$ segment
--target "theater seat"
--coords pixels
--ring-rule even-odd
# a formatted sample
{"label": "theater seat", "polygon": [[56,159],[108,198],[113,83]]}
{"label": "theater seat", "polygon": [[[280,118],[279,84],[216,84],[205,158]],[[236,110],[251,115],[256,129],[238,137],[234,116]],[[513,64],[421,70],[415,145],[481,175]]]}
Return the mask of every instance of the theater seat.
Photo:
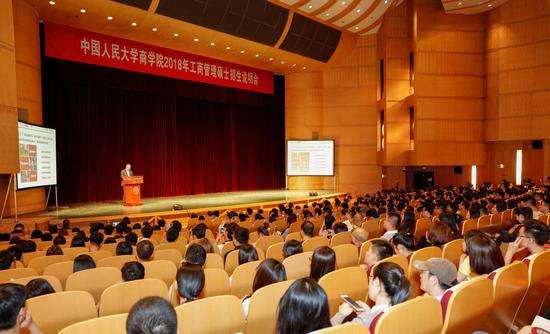
{"label": "theater seat", "polygon": [[171,285],[175,279],[177,271],[176,265],[170,261],[166,260],[153,260],[155,261],[140,262],[143,264],[145,271],[145,278],[154,278],[159,279],[165,282],[167,287]]}
{"label": "theater seat", "polygon": [[71,274],[67,279],[66,284],[66,291],[87,291],[92,295],[96,303],[98,303],[103,292],[106,288],[122,281],[120,269],[112,267],[98,267],[100,268],[88,269]]}
{"label": "theater seat", "polygon": [[421,218],[416,221],[414,233],[414,237],[417,241],[425,235],[429,228],[432,224],[432,220],[429,218]]}
{"label": "theater seat", "polygon": [[82,255],[86,255],[91,256],[97,266],[97,264],[101,259],[112,256],[112,255],[109,251],[105,250],[100,250],[96,251],[88,252],[88,251],[77,254],[77,256]]}
{"label": "theater seat", "polygon": [[51,264],[47,266],[44,270],[44,275],[49,275],[57,277],[64,287],[67,279],[73,272],[74,261],[70,261],[65,261]]}
{"label": "theater seat", "polygon": [[368,293],[368,286],[369,286],[367,274],[361,267],[356,266],[337,270],[329,273],[320,278],[319,284],[325,291],[327,293],[331,317],[337,313],[339,305],[343,302],[340,295],[347,295],[354,300],[365,301]]}
{"label": "theater seat", "polygon": [[463,239],[457,239],[449,242],[444,245],[442,249],[442,257],[445,259],[449,260],[451,262],[458,268],[460,258],[463,253],[462,245],[464,241]]}
{"label": "theater seat", "polygon": [[[224,268],[230,276],[239,265],[238,260],[239,250],[235,250],[228,253],[225,260],[225,264]],[[265,259],[265,255],[264,254],[261,250],[257,249],[256,249],[258,256],[259,260],[261,261]]]}
{"label": "theater seat", "polygon": [[59,292],[63,291],[63,288],[61,283],[57,277],[49,275],[41,275],[37,276],[32,276],[16,279],[10,282],[13,283],[22,285],[26,285],[29,282],[34,279],[38,279],[39,278],[48,281],[52,287],[55,291],[55,292]]}
{"label": "theater seat", "polygon": [[332,248],[335,253],[336,257],[336,268],[340,269],[353,266],[357,266],[359,256],[357,247],[352,244],[346,244],[342,245],[339,245]]}
{"label": "theater seat", "polygon": [[96,267],[112,267],[116,268],[120,270],[124,265],[125,263],[133,261],[137,261],[136,256],[134,255],[118,255],[120,256],[115,256],[107,257],[102,259],[96,263]]}
{"label": "theater seat", "polygon": [[70,325],[97,317],[97,311],[93,297],[88,293],[84,291],[67,291],[35,297],[27,300],[26,305],[28,309],[31,313],[34,321],[44,334],[56,334],[62,329]]}
{"label": "theater seat", "polygon": [[309,334],[369,334],[369,329],[365,326],[355,323],[346,323],[346,324],[330,327],[312,332]]}
{"label": "theater seat", "polygon": [[222,257],[218,254],[212,253],[208,253],[206,257],[206,261],[204,267],[206,269],[213,269],[215,268],[224,270],[224,266]]}
{"label": "theater seat", "polygon": [[270,246],[269,247],[266,253],[266,258],[270,258],[275,259],[281,262],[284,260],[283,247],[284,249],[284,242],[279,242],[281,243],[277,243]]}
{"label": "theater seat", "polygon": [[349,232],[341,232],[334,235],[330,241],[330,246],[333,247],[340,245],[347,244],[351,244],[351,232],[347,231]]}
{"label": "theater seat", "polygon": [[116,314],[118,315],[113,315],[101,317],[84,321],[79,322],[68,326],[61,330],[58,334],[89,334],[93,333],[126,334],[126,321],[128,314]]}
{"label": "theater seat", "polygon": [[314,252],[303,252],[305,253],[296,254],[284,259],[282,262],[285,268],[287,276],[287,279],[296,279],[306,277],[308,277],[310,273],[311,262],[311,258]]}
{"label": "theater seat", "polygon": [[160,245],[155,246],[155,251],[169,249],[173,249],[178,251],[184,258],[185,254],[185,248],[187,244],[187,240],[183,238],[184,239],[179,239],[173,242],[167,242],[158,244]]}
{"label": "theater seat", "polygon": [[238,266],[233,273],[230,278],[230,284],[231,294],[240,298],[241,298],[252,293],[252,286],[256,271],[257,268],[261,261],[253,261]]}
{"label": "theater seat", "polygon": [[254,245],[257,249],[261,249],[264,253],[267,253],[268,248],[272,245],[273,245],[277,243],[284,242],[284,240],[281,236],[277,235],[272,235],[270,236],[263,236],[258,239],[255,243]]}
{"label": "theater seat", "polygon": [[[443,322],[442,317],[440,304],[437,300],[428,296],[424,297],[419,297],[409,300],[397,305],[393,306],[381,316],[376,324],[375,330],[373,334],[393,334],[397,333],[404,334],[440,334]],[[462,332],[466,334],[471,332]]]}
{"label": "theater seat", "polygon": [[175,308],[178,319],[178,327],[179,333],[192,334],[219,334],[243,332],[245,328],[245,322],[243,310],[241,302],[237,297],[229,295],[218,296],[201,299],[183,304]]}
{"label": "theater seat", "polygon": [[12,269],[9,269],[0,271],[0,283],[4,283],[10,281],[8,280],[22,278],[32,276],[37,276],[38,274],[36,270],[32,268],[16,268]]}
{"label": "theater seat", "polygon": [[442,258],[442,253],[439,247],[432,246],[430,247],[423,248],[412,253],[409,260],[408,271],[408,277],[411,284],[411,299],[424,293],[420,290],[420,273],[418,269],[414,265],[414,261],[425,261],[431,258]]}
{"label": "theater seat", "polygon": [[373,273],[375,269],[379,264],[383,263],[388,262],[394,263],[398,265],[402,268],[405,275],[407,276],[409,271],[408,269],[409,265],[407,258],[401,255],[395,255],[381,260],[375,263],[372,268]]}
{"label": "theater seat", "polygon": [[285,241],[286,242],[290,240],[296,240],[301,242],[302,241],[301,232],[297,231],[295,232],[291,232],[286,236]]}
{"label": "theater seat", "polygon": [[310,251],[314,251],[319,247],[325,246],[329,246],[329,240],[325,237],[321,236],[317,236],[307,240],[303,241],[302,245],[303,247],[303,251],[305,252]]}
{"label": "theater seat", "polygon": [[63,249],[64,256],[65,255],[68,259],[69,260],[74,260],[74,258],[78,255],[82,253],[88,252],[88,248],[86,247],[71,247],[69,248]]}
{"label": "theater seat", "polygon": [[46,256],[36,257],[30,260],[27,266],[27,267],[32,268],[34,268],[38,273],[39,274],[43,274],[44,270],[48,265],[65,261],[69,260],[68,259],[65,255],[53,255],[51,256]]}
{"label": "theater seat", "polygon": [[250,301],[249,311],[246,323],[246,334],[253,334],[274,333],[276,324],[278,303],[288,288],[295,280],[287,280],[285,281],[276,283],[260,288],[252,294]]}
{"label": "theater seat", "polygon": [[38,257],[46,256],[46,250],[42,250],[44,251],[38,251],[26,253],[23,253],[21,259],[24,265],[28,267],[28,265],[31,259]]}
{"label": "theater seat", "polygon": [[217,268],[213,268],[204,270],[205,276],[205,285],[202,293],[204,297],[209,297],[221,295],[226,295],[230,294],[229,276],[225,270]]}
{"label": "theater seat", "polygon": [[365,258],[365,256],[372,243],[372,241],[377,240],[383,240],[380,238],[375,238],[366,241],[362,243],[359,253],[359,257],[358,264],[364,264]]}
{"label": "theater seat", "polygon": [[121,313],[127,313],[136,302],[145,297],[152,296],[156,296],[168,299],[168,289],[166,285],[162,280],[156,279],[141,279],[133,281],[118,283],[105,289],[101,296],[99,304],[99,316],[102,316]]}
{"label": "theater seat", "polygon": [[153,255],[153,260],[167,260],[173,263],[176,267],[180,266],[183,259],[181,253],[176,250],[170,249],[166,249],[164,250],[155,250],[154,254]]}

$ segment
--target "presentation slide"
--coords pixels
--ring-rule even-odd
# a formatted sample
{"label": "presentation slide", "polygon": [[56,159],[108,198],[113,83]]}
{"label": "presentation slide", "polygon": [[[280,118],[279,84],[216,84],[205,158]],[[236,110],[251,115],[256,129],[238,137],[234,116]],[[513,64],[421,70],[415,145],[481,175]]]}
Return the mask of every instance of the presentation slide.
{"label": "presentation slide", "polygon": [[290,140],[287,143],[287,175],[292,176],[334,176],[334,140],[306,140],[302,141]]}
{"label": "presentation slide", "polygon": [[22,189],[34,187],[53,185],[57,185],[56,156],[56,134],[55,129],[46,128],[19,122],[18,126],[19,134],[19,151],[20,171],[17,175],[17,188]]}

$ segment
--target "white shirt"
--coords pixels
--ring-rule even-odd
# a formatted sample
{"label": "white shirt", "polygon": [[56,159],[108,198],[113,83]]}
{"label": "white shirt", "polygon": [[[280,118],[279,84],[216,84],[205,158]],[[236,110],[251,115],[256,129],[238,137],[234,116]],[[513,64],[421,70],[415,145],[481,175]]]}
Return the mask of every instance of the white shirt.
{"label": "white shirt", "polygon": [[393,231],[388,231],[383,234],[382,238],[383,238],[389,241],[394,235],[398,233],[398,231],[396,230],[391,230]]}

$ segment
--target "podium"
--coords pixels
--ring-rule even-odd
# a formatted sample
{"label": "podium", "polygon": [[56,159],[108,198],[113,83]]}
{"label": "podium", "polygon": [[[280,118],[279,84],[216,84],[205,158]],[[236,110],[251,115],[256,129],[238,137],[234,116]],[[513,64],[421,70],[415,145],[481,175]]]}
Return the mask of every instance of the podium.
{"label": "podium", "polygon": [[133,176],[124,178],[122,182],[124,194],[124,201],[123,206],[136,206],[141,205],[141,192],[140,187],[143,183],[143,176]]}

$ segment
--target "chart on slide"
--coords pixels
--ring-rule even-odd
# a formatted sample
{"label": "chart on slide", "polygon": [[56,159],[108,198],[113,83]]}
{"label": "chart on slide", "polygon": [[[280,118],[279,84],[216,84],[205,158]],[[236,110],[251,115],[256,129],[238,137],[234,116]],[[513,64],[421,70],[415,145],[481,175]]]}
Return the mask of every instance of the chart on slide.
{"label": "chart on slide", "polygon": [[25,123],[19,122],[19,161],[20,171],[17,175],[17,185],[18,189],[52,185],[57,184],[56,160],[56,134],[55,129],[46,128]]}
{"label": "chart on slide", "polygon": [[302,141],[294,140],[289,140],[287,143],[287,175],[292,176],[330,176],[334,175],[334,140],[306,140]]}

